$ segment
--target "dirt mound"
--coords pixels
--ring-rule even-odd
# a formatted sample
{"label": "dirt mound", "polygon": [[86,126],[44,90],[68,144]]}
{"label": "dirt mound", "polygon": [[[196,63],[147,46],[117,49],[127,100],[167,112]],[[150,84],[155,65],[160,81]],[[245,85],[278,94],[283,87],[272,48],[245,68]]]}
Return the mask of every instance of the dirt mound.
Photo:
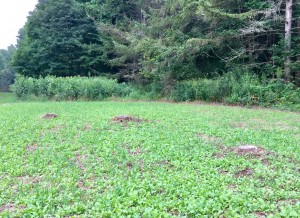
{"label": "dirt mound", "polygon": [[16,211],[17,210],[21,210],[25,209],[25,206],[21,206],[13,204],[5,204],[1,206],[0,209],[0,213],[4,212],[6,211],[11,213]]}
{"label": "dirt mound", "polygon": [[89,123],[87,124],[86,124],[83,130],[85,132],[90,131],[92,129],[92,125]]}
{"label": "dirt mound", "polygon": [[53,113],[48,113],[46,114],[41,118],[46,119],[53,119],[58,117],[58,115]]}
{"label": "dirt mound", "polygon": [[135,122],[139,122],[137,123],[144,121],[139,118],[131,116],[125,115],[120,115],[122,116],[117,116],[112,119],[115,122],[122,123]]}
{"label": "dirt mound", "polygon": [[250,153],[255,152],[259,149],[255,146],[251,145],[245,145],[237,147],[237,151],[241,153]]}
{"label": "dirt mound", "polygon": [[212,154],[212,157],[219,159],[225,158],[228,155],[233,153],[234,154],[238,156],[243,156],[249,158],[253,158],[261,160],[263,164],[268,165],[269,165],[269,157],[273,156],[276,154],[274,152],[268,151],[263,148],[259,146],[249,145],[244,145],[236,147],[228,147],[223,145],[219,147],[220,149],[220,151]]}
{"label": "dirt mound", "polygon": [[244,155],[249,156],[260,157],[264,156],[268,156],[272,154],[271,152],[265,151],[265,149],[261,147],[257,146],[249,145],[241,145],[243,146],[234,147],[230,147],[228,150],[237,154],[242,156]]}
{"label": "dirt mound", "polygon": [[235,176],[238,177],[248,177],[252,176],[253,172],[252,169],[251,169],[247,167],[248,168],[243,169],[245,170],[241,170],[237,172],[236,172]]}
{"label": "dirt mound", "polygon": [[27,145],[26,149],[28,153],[29,152],[33,152],[37,150],[38,148],[38,147],[37,143],[34,143],[30,145]]}

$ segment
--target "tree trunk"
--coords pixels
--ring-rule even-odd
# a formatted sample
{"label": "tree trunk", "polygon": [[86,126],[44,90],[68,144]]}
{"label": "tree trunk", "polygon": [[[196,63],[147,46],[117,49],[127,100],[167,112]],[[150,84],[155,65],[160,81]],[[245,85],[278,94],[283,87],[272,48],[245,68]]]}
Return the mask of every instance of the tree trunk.
{"label": "tree trunk", "polygon": [[291,35],[292,17],[292,10],[293,0],[286,0],[286,4],[285,19],[285,50],[286,54],[285,63],[285,70],[284,68],[285,74],[285,80],[289,82],[291,78],[291,59],[290,55],[291,49]]}
{"label": "tree trunk", "polygon": [[[297,23],[297,28],[298,42],[300,45],[300,18],[298,18]],[[300,72],[298,69],[298,73],[297,71],[295,77],[296,84],[299,88],[300,86]],[[297,56],[298,65],[300,65],[300,58],[300,54],[298,54],[299,56]]]}

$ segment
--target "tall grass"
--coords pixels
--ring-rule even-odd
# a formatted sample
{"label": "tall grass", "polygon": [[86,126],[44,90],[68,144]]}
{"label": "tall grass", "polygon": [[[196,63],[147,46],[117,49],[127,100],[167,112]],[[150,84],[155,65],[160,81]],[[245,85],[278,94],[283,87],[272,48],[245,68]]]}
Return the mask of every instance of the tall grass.
{"label": "tall grass", "polygon": [[[184,81],[179,82],[174,86],[169,95],[170,100],[177,101],[197,101],[195,100],[214,102],[222,102],[232,104],[266,106],[275,106],[283,108],[289,108],[300,109],[300,89],[298,89],[292,83],[288,84],[281,80],[272,80],[262,79],[257,76],[246,73],[243,74],[229,73],[224,76],[213,79],[204,79]],[[146,87],[139,87],[124,83],[119,83],[115,80],[99,77],[94,78],[82,77],[69,77],[63,78],[50,76],[38,79],[19,76],[18,75],[12,88],[17,97],[22,99],[37,98],[60,101],[65,100],[101,100],[111,97],[142,100],[153,100],[164,97],[161,86],[158,88],[154,85]]]}
{"label": "tall grass", "polygon": [[273,80],[261,79],[257,76],[247,73],[238,75],[230,73],[224,76],[214,79],[205,79],[186,81],[178,82],[177,84],[171,92],[170,98],[175,101],[193,101],[197,100],[206,101],[215,101],[233,104],[267,106],[286,106],[300,104],[300,89],[298,89],[291,83],[288,84],[281,80]]}
{"label": "tall grass", "polygon": [[61,101],[64,100],[100,100],[111,97],[125,97],[130,95],[134,91],[133,87],[127,84],[123,83],[119,84],[116,80],[108,79],[100,77],[95,78],[81,77],[70,77],[62,78],[58,77],[48,76],[44,78],[31,78],[21,76],[17,76],[15,83],[12,88],[17,97],[25,99],[33,96],[45,99]]}

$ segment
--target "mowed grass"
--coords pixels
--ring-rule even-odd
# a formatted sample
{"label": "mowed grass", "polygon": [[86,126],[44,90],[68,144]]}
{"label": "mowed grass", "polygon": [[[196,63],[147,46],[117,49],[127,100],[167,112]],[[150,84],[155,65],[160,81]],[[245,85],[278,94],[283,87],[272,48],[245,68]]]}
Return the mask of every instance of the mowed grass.
{"label": "mowed grass", "polygon": [[[300,114],[262,109],[254,109],[194,104],[182,104],[138,102],[30,102],[6,103],[0,102],[0,216],[7,217],[267,217],[300,217]],[[241,145],[255,145],[261,149],[255,154],[240,154],[235,151],[235,147]],[[111,120],[117,115],[129,115],[141,118],[143,122],[116,123]],[[54,119],[41,119],[45,113],[55,113],[59,116]]]}

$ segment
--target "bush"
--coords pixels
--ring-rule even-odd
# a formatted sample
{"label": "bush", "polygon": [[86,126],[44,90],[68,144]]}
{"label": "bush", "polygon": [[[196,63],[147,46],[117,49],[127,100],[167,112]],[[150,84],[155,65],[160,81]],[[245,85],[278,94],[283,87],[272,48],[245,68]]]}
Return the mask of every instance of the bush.
{"label": "bush", "polygon": [[230,85],[227,81],[226,83],[226,78],[220,78],[213,80],[207,79],[187,81],[179,82],[171,92],[171,99],[175,101],[193,101],[197,100],[210,101],[223,101],[224,97],[225,97],[229,94],[231,89]]}
{"label": "bush", "polygon": [[65,100],[100,100],[111,97],[126,97],[135,91],[133,87],[127,84],[123,83],[120,84],[115,80],[98,77],[91,78],[83,77],[67,77],[65,78],[49,76],[42,78],[37,79],[29,77],[17,76],[13,89],[18,98],[27,98],[31,96],[39,97],[45,99],[56,100],[60,101]]}
{"label": "bush", "polygon": [[234,78],[231,79],[232,89],[230,96],[226,97],[226,102],[234,104],[250,105],[267,106],[282,105],[299,104],[300,102],[299,96],[300,92],[300,89],[296,89],[296,88],[292,83],[288,83],[288,84],[281,80],[265,80],[263,81],[258,78],[258,76],[248,74],[244,74],[240,79]]}
{"label": "bush", "polygon": [[233,73],[228,73],[227,75],[213,79],[204,79],[178,82],[171,92],[170,99],[176,101],[193,101],[197,100],[206,101],[215,101],[242,105],[273,106],[288,106],[300,104],[300,88],[296,89],[293,84],[287,84],[283,81],[279,80],[261,80],[257,75],[251,75],[247,73],[238,75]]}
{"label": "bush", "polygon": [[[300,103],[300,88],[297,89],[292,83],[288,84],[281,80],[261,80],[258,76],[247,73],[243,74],[229,73],[224,76],[213,79],[206,79],[183,81],[179,82],[172,88],[169,98],[174,101],[194,101],[196,100],[214,102],[222,102],[232,104],[265,106],[269,107],[274,106],[282,108],[298,108]],[[35,98],[55,100],[59,101],[66,100],[100,100],[112,97],[143,100],[154,100],[162,97],[161,93],[163,89],[159,84],[152,84],[147,86],[139,87],[124,83],[119,83],[115,80],[99,77],[90,78],[84,77],[69,77],[63,78],[50,76],[38,79],[25,77],[21,76],[17,76],[13,89],[18,98],[26,99],[27,98]]]}

